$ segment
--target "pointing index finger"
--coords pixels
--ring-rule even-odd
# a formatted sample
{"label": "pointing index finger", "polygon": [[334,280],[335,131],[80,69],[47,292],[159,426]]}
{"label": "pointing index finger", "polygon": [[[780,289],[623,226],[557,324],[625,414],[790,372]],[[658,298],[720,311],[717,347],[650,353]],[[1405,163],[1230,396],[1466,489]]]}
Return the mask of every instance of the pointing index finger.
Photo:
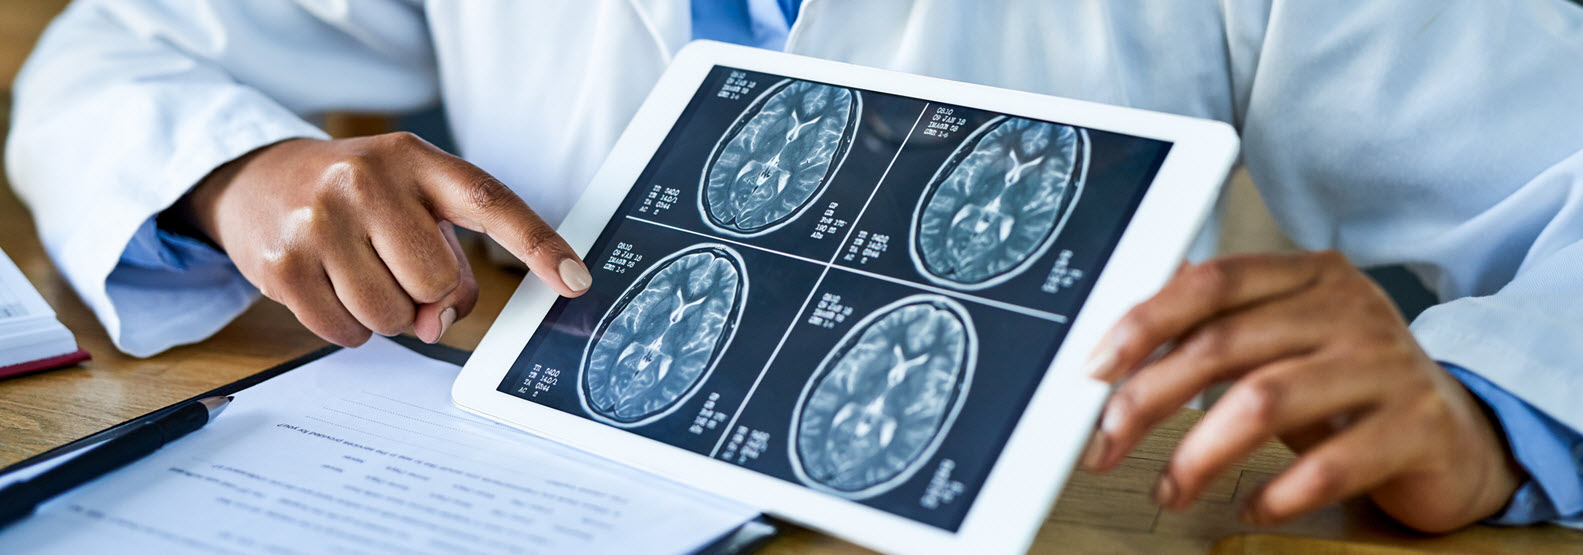
{"label": "pointing index finger", "polygon": [[437,216],[465,228],[487,234],[528,266],[531,271],[559,294],[570,297],[578,296],[588,289],[592,282],[591,276],[581,259],[557,232],[545,222],[514,192],[497,179],[477,167],[458,158],[451,157],[447,162],[438,165],[428,178],[422,180],[423,190]]}

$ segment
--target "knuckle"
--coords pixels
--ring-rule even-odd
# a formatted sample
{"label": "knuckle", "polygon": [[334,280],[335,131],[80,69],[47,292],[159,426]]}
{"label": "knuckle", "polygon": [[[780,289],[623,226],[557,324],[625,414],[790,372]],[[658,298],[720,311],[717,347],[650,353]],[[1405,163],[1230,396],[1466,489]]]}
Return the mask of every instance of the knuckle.
{"label": "knuckle", "polygon": [[1404,337],[1395,330],[1387,326],[1381,325],[1371,325],[1362,330],[1362,341],[1369,347],[1378,351],[1392,359],[1398,358],[1406,354]]}
{"label": "knuckle", "polygon": [[454,271],[447,273],[443,271],[426,274],[410,293],[413,295],[413,300],[422,303],[438,302],[460,286],[460,276]]}
{"label": "knuckle", "polygon": [[298,250],[285,250],[265,255],[262,260],[265,274],[271,277],[273,281],[283,284],[288,288],[292,288],[310,276],[312,265],[310,258]]}
{"label": "knuckle", "polygon": [[452,294],[456,301],[453,305],[456,309],[458,313],[458,317],[464,317],[471,313],[477,302],[479,289],[476,281],[470,277],[463,279]]}
{"label": "knuckle", "polygon": [[1145,342],[1147,338],[1155,336],[1160,326],[1160,319],[1157,313],[1158,309],[1152,302],[1146,302],[1135,307],[1126,313],[1116,326],[1119,336],[1124,348],[1135,348],[1136,343]]}
{"label": "knuckle", "polygon": [[414,320],[415,308],[409,303],[390,303],[385,309],[372,316],[369,328],[382,335],[389,336],[397,335],[403,332]]}
{"label": "knuckle", "polygon": [[1180,488],[1191,491],[1198,490],[1208,484],[1222,468],[1201,456],[1183,455],[1179,452],[1171,458],[1171,459],[1163,473],[1169,475]]}
{"label": "knuckle", "polygon": [[1193,267],[1186,277],[1189,293],[1216,304],[1230,297],[1237,287],[1237,275],[1230,262],[1225,259],[1214,259]]}
{"label": "knuckle", "polygon": [[1316,270],[1315,287],[1323,288],[1337,293],[1347,295],[1350,299],[1361,291],[1365,291],[1373,283],[1366,276],[1356,269],[1344,255],[1334,250],[1326,250],[1313,254]]}
{"label": "knuckle", "polygon": [[279,250],[295,256],[306,256],[305,251],[319,247],[322,243],[322,238],[335,236],[337,219],[333,214],[338,211],[327,203],[321,202],[313,206],[307,206],[295,209],[279,224]]}
{"label": "knuckle", "polygon": [[321,200],[339,201],[348,200],[356,204],[361,204],[383,192],[383,185],[378,176],[377,163],[371,156],[364,154],[348,154],[333,161],[326,166],[320,180],[321,186],[319,190]]}
{"label": "knuckle", "polygon": [[1361,318],[1367,321],[1373,321],[1381,315],[1371,291],[1353,285],[1337,284],[1334,288],[1333,300],[1342,314]]}
{"label": "knuckle", "polygon": [[1149,391],[1137,381],[1131,381],[1118,388],[1104,414],[1105,427],[1116,431],[1121,437],[1134,437],[1140,435],[1149,427],[1176,409],[1162,401],[1159,395]]}
{"label": "knuckle", "polygon": [[1329,459],[1316,459],[1310,463],[1303,477],[1302,489],[1308,496],[1314,499],[1334,499],[1343,493],[1345,487],[1347,471],[1345,466]]}
{"label": "knuckle", "polygon": [[382,143],[398,148],[409,148],[427,144],[420,136],[408,131],[396,131],[378,136]]}
{"label": "knuckle", "polygon": [[1129,433],[1136,418],[1136,413],[1138,406],[1137,393],[1134,388],[1124,386],[1118,388],[1107,405],[1103,417],[1105,421],[1104,426],[1118,431],[1123,434]]}
{"label": "knuckle", "polygon": [[360,324],[356,320],[344,315],[326,314],[323,310],[316,308],[310,308],[302,304],[293,304],[292,308],[303,324],[320,337],[335,344],[347,347],[359,346],[368,340],[370,336],[370,330]]}
{"label": "knuckle", "polygon": [[558,233],[547,225],[535,225],[529,227],[524,238],[527,245],[529,256],[537,256],[551,254],[558,254]]}
{"label": "knuckle", "polygon": [[508,206],[515,200],[515,193],[499,180],[491,176],[485,175],[474,178],[466,184],[465,199],[468,208],[477,213],[487,214],[496,212]]}
{"label": "knuckle", "polygon": [[1382,370],[1411,367],[1415,359],[1415,345],[1410,338],[1382,326],[1370,326],[1369,328],[1356,331],[1349,347],[1362,360]]}
{"label": "knuckle", "polygon": [[1380,308],[1389,306],[1388,297],[1377,285],[1374,281],[1361,272],[1348,266],[1340,276],[1334,280],[1338,289],[1352,301],[1353,308],[1370,313],[1378,313]]}
{"label": "knuckle", "polygon": [[1216,321],[1204,325],[1194,332],[1187,342],[1187,347],[1195,357],[1208,361],[1224,360],[1232,354],[1234,349],[1233,345],[1237,332],[1233,326],[1222,321]]}
{"label": "knuckle", "polygon": [[327,337],[331,342],[347,347],[357,347],[363,345],[371,338],[372,332],[369,330],[360,326],[352,325],[344,325],[334,333],[334,337]]}
{"label": "knuckle", "polygon": [[1233,398],[1239,410],[1256,425],[1262,425],[1272,421],[1277,415],[1287,388],[1279,381],[1274,379],[1253,377],[1236,384],[1233,389]]}
{"label": "knuckle", "polygon": [[391,337],[399,335],[405,330],[405,327],[386,322],[374,327],[370,327],[371,331],[385,337]]}
{"label": "knuckle", "polygon": [[1427,426],[1438,427],[1442,424],[1453,421],[1454,413],[1452,405],[1444,396],[1434,393],[1431,389],[1430,392],[1419,397],[1414,404],[1415,413],[1419,424]]}
{"label": "knuckle", "polygon": [[475,301],[479,293],[479,286],[476,280],[470,275],[466,275],[461,278],[455,288],[454,294],[469,301]]}
{"label": "knuckle", "polygon": [[404,326],[397,325],[389,321],[378,320],[369,323],[367,329],[373,333],[388,337],[398,335],[404,330]]}

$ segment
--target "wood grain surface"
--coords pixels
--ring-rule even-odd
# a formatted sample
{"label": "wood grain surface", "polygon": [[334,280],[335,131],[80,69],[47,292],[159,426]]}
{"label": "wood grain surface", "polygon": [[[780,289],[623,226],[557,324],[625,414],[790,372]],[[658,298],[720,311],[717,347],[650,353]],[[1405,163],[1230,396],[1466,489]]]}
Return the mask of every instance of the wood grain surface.
{"label": "wood grain surface", "polygon": [[[1181,437],[1202,415],[1186,408],[1148,436],[1117,470],[1104,476],[1075,471],[1039,533],[1033,553],[1095,552],[1150,553],[1256,552],[1395,553],[1422,551],[1557,553],[1583,551],[1583,533],[1550,526],[1522,528],[1471,527],[1455,534],[1427,537],[1404,530],[1362,499],[1331,507],[1278,529],[1258,529],[1241,524],[1234,518],[1241,501],[1292,461],[1291,452],[1273,442],[1220,478],[1195,506],[1180,512],[1162,511],[1149,500],[1149,490]],[[79,300],[44,253],[25,208],[6,186],[0,186],[0,248],[13,258],[94,358],[79,366],[0,381],[0,467],[319,348],[326,344],[301,327],[285,308],[265,299],[210,339],[144,359],[119,354],[90,310]],[[473,349],[523,276],[483,262],[480,245],[474,244],[474,268],[481,290],[477,311],[452,329],[442,341],[464,349]],[[764,550],[771,554],[862,553],[864,549],[812,531],[793,527]]]}

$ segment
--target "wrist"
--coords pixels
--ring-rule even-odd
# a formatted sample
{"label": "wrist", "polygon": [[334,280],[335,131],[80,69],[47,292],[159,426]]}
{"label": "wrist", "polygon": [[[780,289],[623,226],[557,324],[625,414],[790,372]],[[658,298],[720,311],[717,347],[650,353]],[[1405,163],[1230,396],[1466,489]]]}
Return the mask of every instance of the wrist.
{"label": "wrist", "polygon": [[1477,431],[1475,435],[1482,439],[1474,443],[1484,446],[1478,450],[1485,462],[1482,466],[1485,470],[1476,504],[1478,519],[1493,517],[1505,510],[1516,491],[1527,478],[1527,473],[1516,458],[1494,410],[1478,396],[1464,387],[1462,393],[1468,397],[1477,408],[1473,416]]}
{"label": "wrist", "polygon": [[197,214],[203,210],[198,207],[195,200],[196,194],[207,183],[207,178],[187,192],[168,208],[157,215],[156,222],[161,230],[192,238],[201,241],[218,250],[224,250],[215,239],[213,235],[198,223],[200,219]]}
{"label": "wrist", "polygon": [[224,197],[234,184],[247,179],[250,174],[269,171],[266,154],[289,144],[314,140],[310,139],[288,139],[255,149],[214,169],[161,215],[160,224],[168,229],[205,241],[223,251],[225,247],[220,228],[221,217],[219,213]]}

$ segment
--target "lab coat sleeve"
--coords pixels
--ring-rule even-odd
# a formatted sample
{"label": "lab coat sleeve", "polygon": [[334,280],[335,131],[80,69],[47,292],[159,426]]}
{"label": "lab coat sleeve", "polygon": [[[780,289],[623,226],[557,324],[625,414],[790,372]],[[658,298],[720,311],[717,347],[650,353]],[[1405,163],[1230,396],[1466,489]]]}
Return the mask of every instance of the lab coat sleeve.
{"label": "lab coat sleeve", "polygon": [[34,216],[45,249],[80,297],[96,314],[119,349],[140,357],[211,336],[259,296],[224,255],[195,240],[161,231],[153,219],[215,168],[252,150],[290,138],[326,136],[306,119],[331,110],[405,112],[438,100],[434,57],[421,5],[401,0],[280,0],[234,1],[88,0],[75,2],[49,27],[15,82],[14,110],[5,155],[10,182]]}
{"label": "lab coat sleeve", "polygon": [[[1463,274],[1463,280],[1492,280],[1510,275],[1493,293],[1456,298],[1430,308],[1413,321],[1412,330],[1424,349],[1435,359],[1467,369],[1515,396],[1571,430],[1583,430],[1583,326],[1583,152],[1579,152],[1547,169],[1490,209],[1450,231],[1466,257],[1442,262],[1449,272]],[[1472,253],[1488,253],[1485,258]]]}

